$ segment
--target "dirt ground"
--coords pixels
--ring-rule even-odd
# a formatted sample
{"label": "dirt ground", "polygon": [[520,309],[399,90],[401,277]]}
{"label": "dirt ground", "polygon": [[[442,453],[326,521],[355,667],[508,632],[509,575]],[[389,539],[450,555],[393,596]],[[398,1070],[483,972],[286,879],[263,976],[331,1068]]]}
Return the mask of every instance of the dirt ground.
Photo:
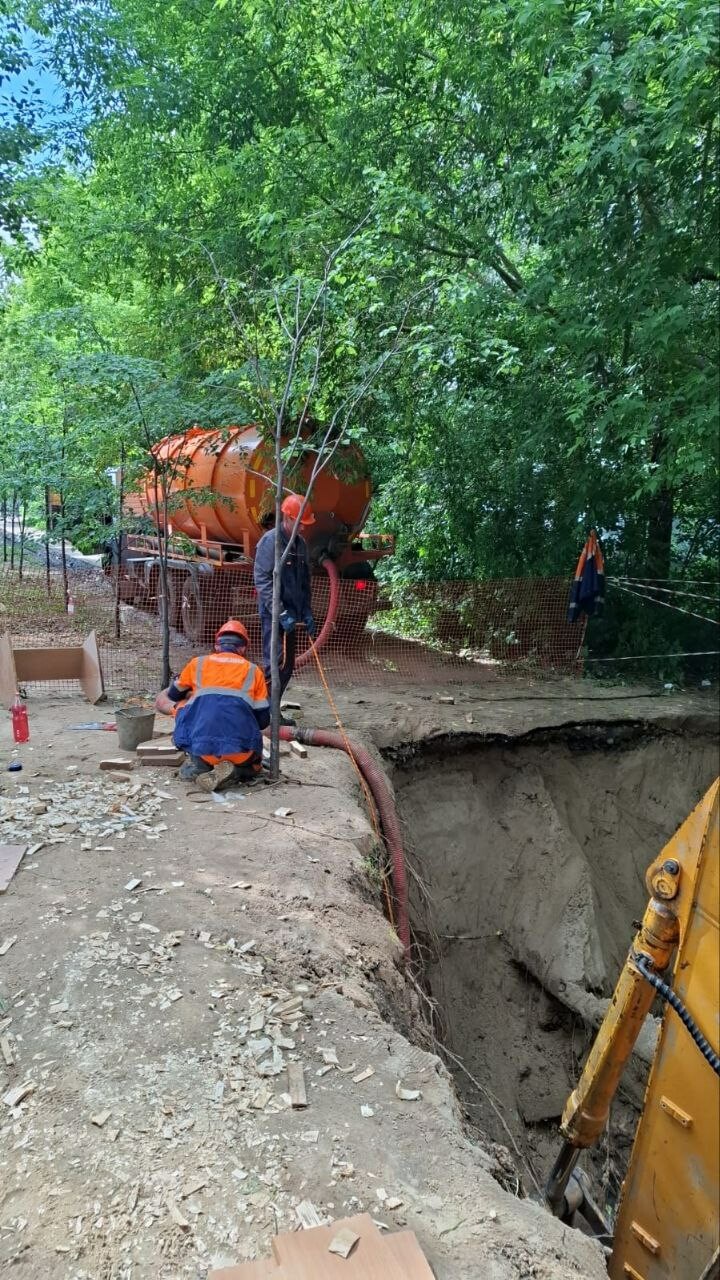
{"label": "dirt ground", "polygon": [[[42,845],[25,860],[0,903],[0,1035],[6,1036],[13,1065],[0,1061],[0,1096],[21,1083],[32,1086],[18,1106],[0,1103],[0,1267],[21,1280],[134,1280],[204,1278],[211,1267],[268,1254],[271,1235],[300,1225],[304,1200],[327,1219],[366,1209],[392,1230],[406,1223],[417,1233],[439,1280],[558,1280],[605,1275],[598,1248],[503,1188],[492,1173],[509,1182],[503,1156],[470,1140],[445,1066],[405,1034],[417,1019],[416,999],[401,973],[398,944],[381,914],[381,893],[368,874],[374,839],[349,762],[338,753],[311,749],[307,761],[284,755],[282,783],[209,800],[189,791],[170,770],[136,769],[125,783],[98,773],[99,759],[118,753],[111,734],[68,727],[110,715],[75,696],[30,691],[31,743],[19,749],[22,773],[0,773],[1,841]],[[561,695],[508,686],[502,701],[457,689],[455,706],[439,705],[432,695],[408,689],[345,691],[337,699],[346,727],[398,758],[428,737],[438,745],[465,735],[515,734],[541,724],[635,715],[706,720],[715,712],[708,699],[619,701],[585,708],[566,687]],[[320,689],[293,688],[305,725],[333,723]],[[304,1065],[308,1108],[289,1107],[286,1065]],[[0,729],[0,750],[6,762],[13,750],[7,718]],[[398,1083],[422,1094],[415,1102],[397,1098]]]}

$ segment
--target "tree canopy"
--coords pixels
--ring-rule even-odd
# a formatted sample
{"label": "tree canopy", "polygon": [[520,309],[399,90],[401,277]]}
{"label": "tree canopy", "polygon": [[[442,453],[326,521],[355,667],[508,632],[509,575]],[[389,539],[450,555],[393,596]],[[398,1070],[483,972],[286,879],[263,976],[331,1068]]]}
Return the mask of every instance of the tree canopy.
{"label": "tree canopy", "polygon": [[[237,331],[254,329],[265,362],[279,356],[269,300],[298,281],[316,282],[332,248],[353,237],[333,277],[331,325],[313,416],[320,421],[404,333],[351,424],[370,461],[378,490],[374,522],[397,533],[396,578],[447,578],[568,572],[590,525],[598,527],[616,571],[657,578],[714,573],[718,550],[718,9],[702,0],[523,0],[470,4],[465,0],[324,0],[242,0],[35,2],[10,5],[13,17],[40,35],[71,103],[82,102],[84,127],[49,164],[12,175],[23,223],[4,256],[13,283],[4,291],[2,396],[20,448],[27,425],[59,421],[70,397],[83,459],[115,460],[131,361],[217,420],[237,421],[248,362]],[[169,417],[157,412],[158,437]]]}

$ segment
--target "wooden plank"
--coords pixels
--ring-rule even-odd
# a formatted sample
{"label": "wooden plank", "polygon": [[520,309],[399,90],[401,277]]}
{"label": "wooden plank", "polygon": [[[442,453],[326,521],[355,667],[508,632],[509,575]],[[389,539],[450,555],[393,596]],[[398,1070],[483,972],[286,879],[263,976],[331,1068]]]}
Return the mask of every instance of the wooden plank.
{"label": "wooden plank", "polygon": [[94,629],[88,636],[82,646],[79,679],[86,698],[94,705],[104,698],[104,684],[101,661]]}
{"label": "wooden plank", "polygon": [[78,646],[68,647],[24,649],[19,648],[13,649],[18,680],[22,683],[29,682],[43,682],[55,680],[80,680],[82,664],[82,648]]}
{"label": "wooden plank", "polygon": [[3,629],[0,633],[0,701],[5,708],[9,710],[13,704],[17,691],[18,681],[10,636]]}
{"label": "wooden plank", "polygon": [[0,849],[0,893],[5,893],[22,859],[26,849],[27,845],[17,845],[1,844]]}
{"label": "wooden plank", "polygon": [[209,1273],[207,1280],[294,1280],[285,1268],[280,1268],[274,1260],[262,1260],[255,1262],[242,1264],[214,1270]]}
{"label": "wooden plank", "polygon": [[403,1277],[407,1280],[435,1280],[434,1274],[413,1232],[409,1230],[384,1236],[384,1242],[390,1255],[401,1268]]}
{"label": "wooden plank", "polygon": [[[273,1251],[278,1262],[282,1264],[293,1280],[415,1280],[412,1272],[408,1273],[395,1261],[369,1215],[365,1214],[335,1222],[328,1227],[321,1227],[276,1237],[273,1241]],[[347,1228],[359,1235],[360,1239],[349,1258],[345,1260],[327,1251],[338,1230]]]}

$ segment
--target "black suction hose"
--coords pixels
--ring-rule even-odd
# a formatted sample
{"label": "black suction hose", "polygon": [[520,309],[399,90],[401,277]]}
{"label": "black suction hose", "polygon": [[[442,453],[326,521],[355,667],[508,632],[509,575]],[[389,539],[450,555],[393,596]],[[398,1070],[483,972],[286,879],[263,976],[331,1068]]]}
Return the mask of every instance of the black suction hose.
{"label": "black suction hose", "polygon": [[649,957],[638,954],[633,954],[632,959],[636,967],[649,984],[653,986],[663,1000],[670,1004],[678,1015],[686,1029],[701,1052],[716,1074],[720,1077],[720,1057],[715,1052],[709,1042],[700,1030],[684,1004],[672,989],[649,968]]}

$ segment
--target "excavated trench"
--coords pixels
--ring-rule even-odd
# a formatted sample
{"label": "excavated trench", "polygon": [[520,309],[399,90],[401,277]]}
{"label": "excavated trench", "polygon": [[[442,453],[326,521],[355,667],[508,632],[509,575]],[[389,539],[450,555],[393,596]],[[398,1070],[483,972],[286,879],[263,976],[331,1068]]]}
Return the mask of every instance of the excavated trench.
{"label": "excavated trench", "polygon": [[[532,733],[520,738],[461,744],[429,742],[398,760],[393,782],[410,849],[412,927],[423,954],[425,987],[436,1007],[436,1029],[445,1046],[464,1066],[451,1063],[470,1124],[487,1140],[509,1148],[520,1180],[531,1191],[533,1175],[542,1184],[558,1147],[557,1123],[614,986],[646,899],[644,871],[718,774],[718,742],[702,733],[659,731],[639,722],[619,725],[585,724]],[[611,1213],[625,1169],[641,1098],[653,1036],[649,1036],[627,1069],[603,1144],[583,1158],[597,1193]]]}

